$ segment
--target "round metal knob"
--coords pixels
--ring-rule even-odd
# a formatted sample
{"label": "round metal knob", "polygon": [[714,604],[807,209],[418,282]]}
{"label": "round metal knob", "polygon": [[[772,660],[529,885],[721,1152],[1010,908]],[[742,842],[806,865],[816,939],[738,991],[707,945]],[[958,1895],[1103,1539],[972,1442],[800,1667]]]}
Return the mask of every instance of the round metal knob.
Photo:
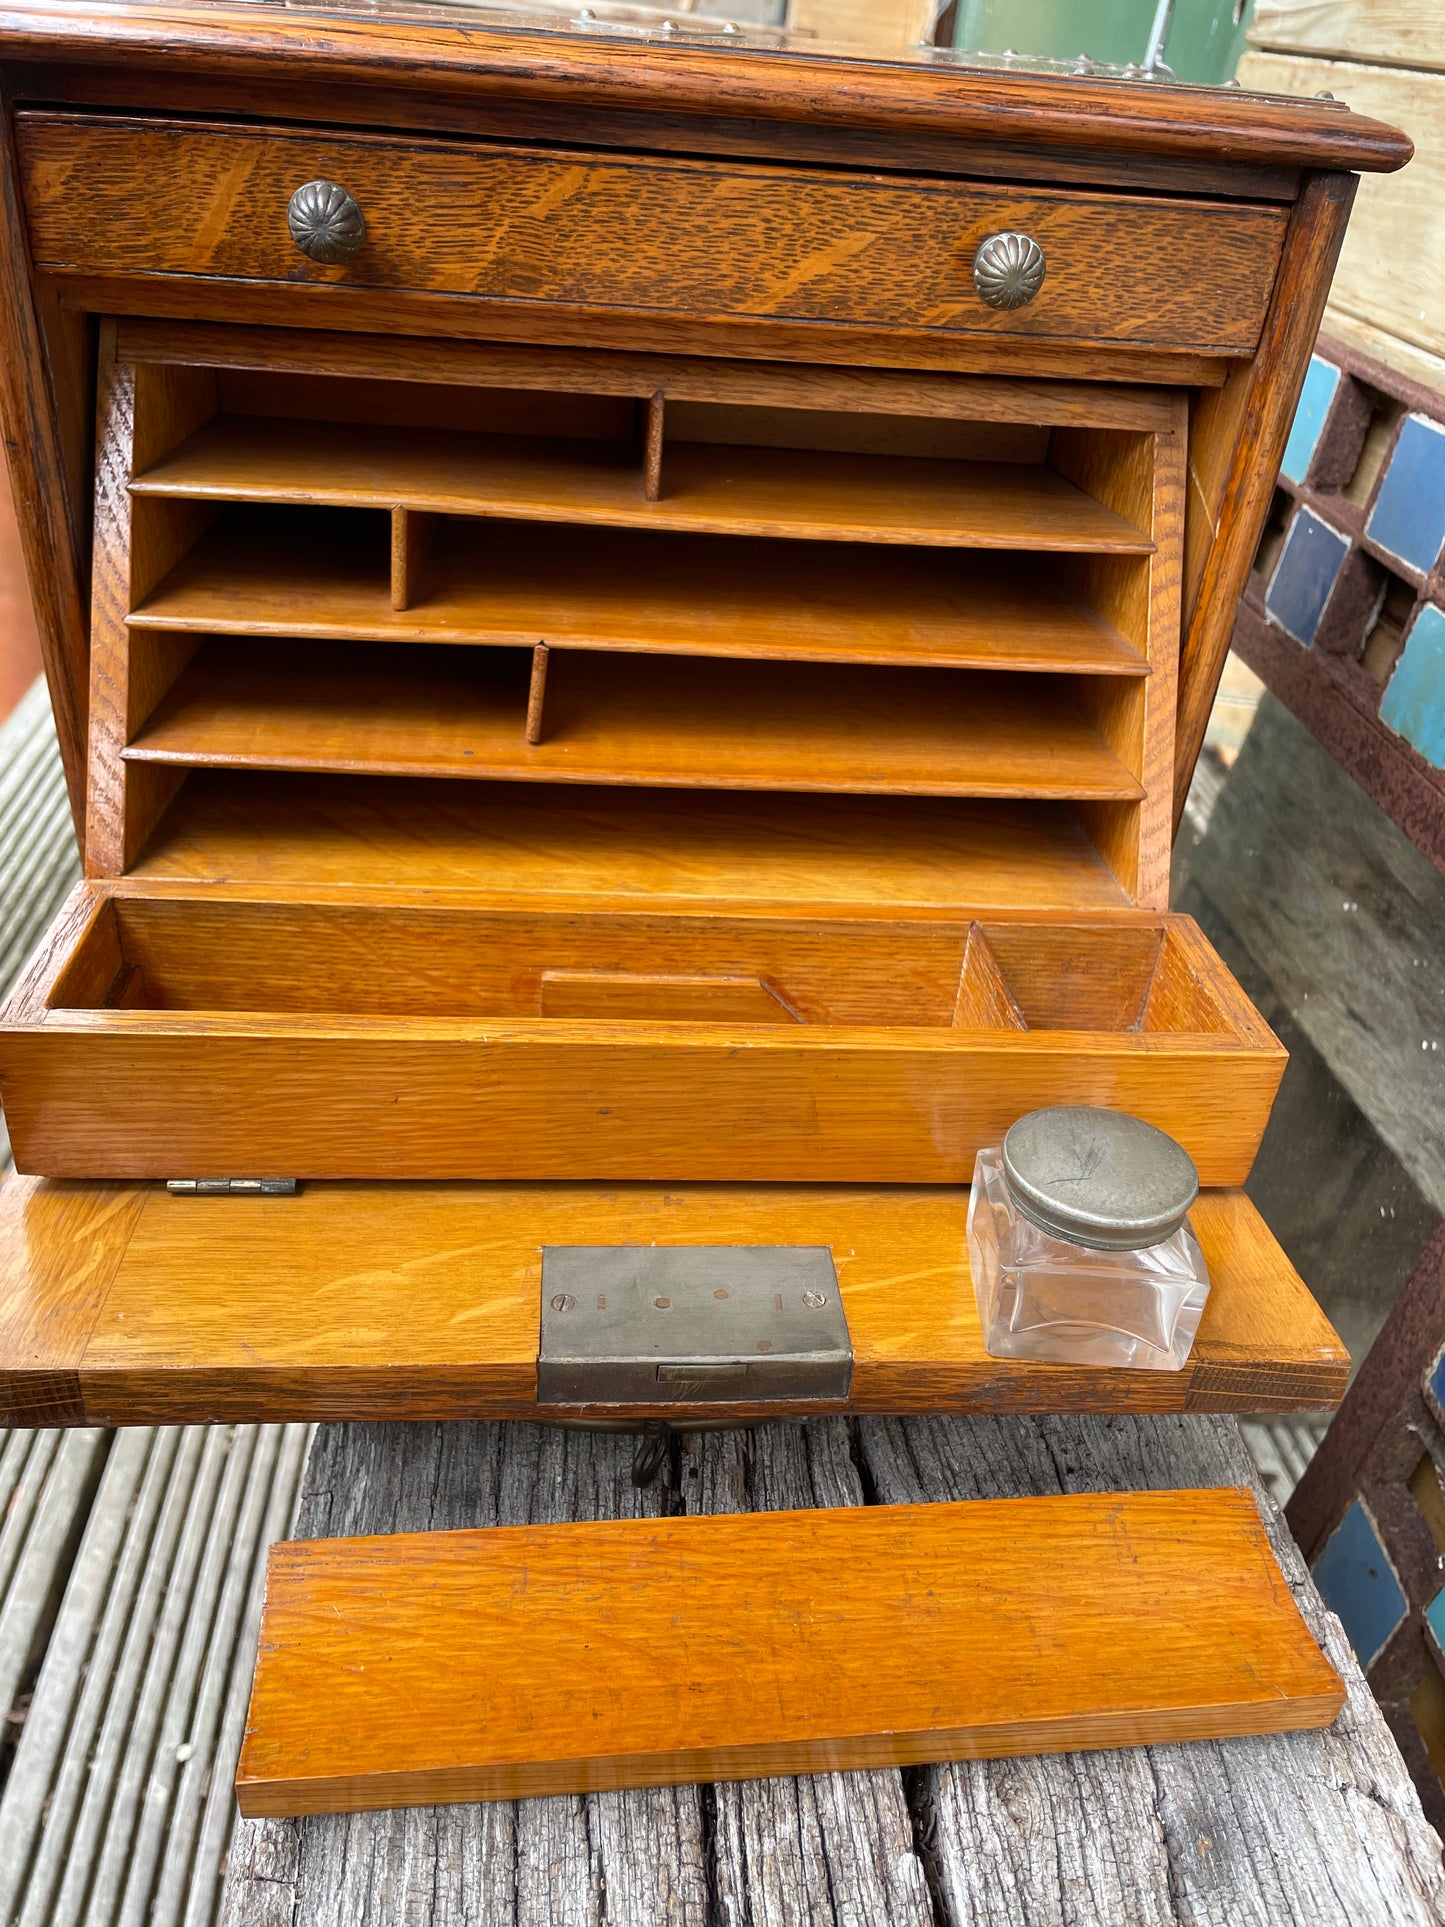
{"label": "round metal knob", "polygon": [[989,236],[979,245],[973,260],[973,278],[976,291],[985,304],[1000,310],[1012,310],[1025,306],[1036,297],[1045,279],[1046,263],[1043,250],[1033,238],[1023,232],[1003,231]]}
{"label": "round metal knob", "polygon": [[318,179],[304,184],[291,197],[287,212],[288,229],[295,244],[309,259],[326,264],[345,263],[356,255],[365,240],[365,220],[359,202],[338,183]]}

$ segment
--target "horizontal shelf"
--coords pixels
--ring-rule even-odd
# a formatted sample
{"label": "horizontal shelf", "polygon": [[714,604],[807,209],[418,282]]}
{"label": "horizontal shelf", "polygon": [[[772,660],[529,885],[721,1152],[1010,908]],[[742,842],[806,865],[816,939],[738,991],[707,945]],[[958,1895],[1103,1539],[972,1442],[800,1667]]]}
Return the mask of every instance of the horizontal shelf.
{"label": "horizontal shelf", "polygon": [[1153,543],[1141,531],[1047,467],[1036,464],[950,461],[696,443],[669,444],[663,465],[661,499],[647,501],[637,454],[617,444],[221,415],[130,484],[136,495],[436,511],[535,520],[868,543],[1124,554],[1152,553]]}
{"label": "horizontal shelf", "polygon": [[203,538],[131,617],[132,626],[198,632],[410,642],[519,645],[736,657],[1144,675],[1148,666],[1141,653],[1033,559],[833,544],[677,535],[448,521],[438,524],[414,607],[393,611],[383,528],[358,528],[349,516],[241,509]]}
{"label": "horizontal shelf", "polygon": [[978,796],[1136,800],[1144,791],[1057,684],[949,671],[806,666],[562,652],[549,671],[542,742],[525,741],[528,658],[519,655],[330,644],[239,643],[207,641],[124,754],[129,760],[172,764],[692,787]]}
{"label": "horizontal shelf", "polygon": [[864,915],[1029,909],[1083,913],[1125,909],[1130,898],[1067,808],[1061,803],[608,788],[196,770],[189,775],[131,872],[142,886],[208,890],[219,883],[266,892],[294,887],[348,899],[359,893],[386,900],[424,893],[434,901],[572,900],[598,906],[727,905],[812,914],[831,906]]}

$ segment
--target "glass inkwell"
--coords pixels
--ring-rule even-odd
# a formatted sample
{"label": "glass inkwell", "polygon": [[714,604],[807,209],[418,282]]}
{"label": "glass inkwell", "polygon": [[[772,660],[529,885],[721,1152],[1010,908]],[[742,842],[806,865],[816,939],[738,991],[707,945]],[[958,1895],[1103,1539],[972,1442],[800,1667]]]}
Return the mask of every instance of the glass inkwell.
{"label": "glass inkwell", "polygon": [[1160,1130],[1126,1114],[1093,1107],[1053,1107],[1028,1114],[1013,1125],[1001,1146],[979,1151],[966,1222],[973,1278],[986,1350],[992,1356],[1101,1367],[1178,1371],[1188,1358],[1209,1290],[1207,1267],[1187,1215],[1199,1191],[1196,1167],[1181,1146]]}

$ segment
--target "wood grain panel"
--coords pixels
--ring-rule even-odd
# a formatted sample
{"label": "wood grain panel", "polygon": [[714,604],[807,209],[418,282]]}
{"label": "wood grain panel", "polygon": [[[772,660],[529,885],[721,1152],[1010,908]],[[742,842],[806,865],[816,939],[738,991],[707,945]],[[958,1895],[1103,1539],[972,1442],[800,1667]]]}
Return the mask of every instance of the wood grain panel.
{"label": "wood grain panel", "polygon": [[685,1180],[967,1183],[978,1148],[995,1143],[1022,1112],[1052,1104],[1096,1104],[1137,1114],[1175,1137],[1192,1156],[1205,1184],[1240,1184],[1248,1176],[1285,1062],[1282,1048],[1262,1042],[1230,1046],[1213,1036],[1043,1031],[991,1033],[949,1029],[418,1018],[107,1010],[50,1012],[40,1025],[0,1037],[0,1074],[17,1168],[61,1176],[153,1177],[258,1171],[301,1177],[681,1179]]}
{"label": "wood grain panel", "polygon": [[623,1243],[646,1231],[660,1244],[789,1243],[831,1246],[856,1354],[850,1406],[869,1412],[1098,1410],[1321,1409],[1342,1397],[1349,1361],[1340,1341],[1248,1200],[1239,1192],[1203,1192],[1191,1216],[1210,1270],[1211,1293],[1192,1355],[1179,1373],[1101,1371],[992,1359],[983,1348],[965,1244],[966,1192],[951,1188],[522,1185],[308,1185],[293,1199],[172,1198],[159,1188],[10,1180],[0,1199],[10,1230],[2,1281],[13,1313],[0,1381],[13,1410],[43,1409],[52,1373],[65,1373],[73,1423],[153,1423],[331,1418],[423,1419],[534,1414],[541,1246],[551,1243]]}
{"label": "wood grain panel", "polygon": [[[1143,674],[1146,656],[1045,562],[947,551],[673,535],[665,539],[630,531],[448,520],[399,610],[390,605],[384,552],[348,512],[304,514],[234,511],[187,555],[130,619],[133,628],[275,636],[565,647],[726,656]],[[1109,560],[1101,570],[1143,566]],[[413,531],[419,518],[399,509]]]}
{"label": "wood grain panel", "polygon": [[1168,426],[1169,398],[1145,387],[1115,387],[1101,381],[1040,381],[795,363],[739,362],[652,352],[619,353],[596,349],[383,336],[127,318],[117,323],[122,352],[129,359],[309,377],[325,376],[482,388],[512,388],[645,399],[660,389],[675,400],[868,413],[995,423],[1054,424],[1149,430]]}
{"label": "wood grain panel", "polygon": [[1151,552],[1151,538],[1049,469],[1028,463],[975,463],[689,444],[669,447],[661,499],[648,502],[636,450],[603,443],[337,423],[294,424],[264,417],[222,416],[135,479],[134,494],[233,501],[414,509],[539,521],[857,542],[1136,554]]}
{"label": "wood grain panel", "polygon": [[[600,1522],[280,1543],[270,1550],[259,1656],[236,1787],[243,1815],[283,1815],[890,1766],[1327,1726],[1344,1704],[1344,1686],[1310,1635],[1268,1545],[1251,1492],[1230,1488]],[[1114,1618],[1121,1591],[1131,1600],[1129,1638]],[[1039,1573],[1048,1572],[1047,1609],[1040,1611]]]}
{"label": "wood grain panel", "polygon": [[85,1423],[78,1363],[146,1199],[141,1187],[47,1185],[11,1175],[0,1184],[0,1417],[6,1426],[39,1427]]}
{"label": "wood grain panel", "polygon": [[900,908],[1053,908],[1085,913],[1128,906],[1123,890],[1064,805],[936,799],[750,796],[746,794],[424,782],[404,779],[270,776],[199,771],[193,772],[132,872],[139,888],[229,881],[265,894],[290,885],[346,901],[361,889],[392,893],[424,888],[447,900],[569,898],[593,908],[644,898],[658,906],[763,904],[809,914],[831,904],[888,915]]}
{"label": "wood grain panel", "polygon": [[[1199,171],[1219,180],[1218,158],[1274,176],[1294,166],[1396,169],[1409,157],[1409,144],[1395,131],[1334,104],[1242,97],[1219,90],[1171,92],[1161,113],[1159,91],[1071,77],[950,71],[943,86],[930,62],[863,63],[840,68],[835,59],[800,45],[783,61],[769,49],[654,44],[602,35],[546,35],[494,25],[485,36],[459,35],[453,22],[367,15],[319,40],[314,20],[231,5],[197,10],[186,0],[123,0],[107,14],[114,25],[102,40],[92,8],[35,1],[10,8],[0,45],[35,61],[82,60],[114,84],[118,73],[133,89],[110,97],[127,107],[141,88],[171,82],[182,104],[193,111],[226,82],[240,112],[272,111],[277,96],[309,113],[319,97],[326,120],[353,103],[358,82],[400,115],[462,113],[467,127],[519,112],[565,141],[586,113],[600,116],[614,140],[635,139],[665,117],[713,145],[749,140],[782,145],[802,128],[823,137],[812,151],[826,151],[856,134],[871,135],[881,163],[918,135],[937,137],[925,150],[964,166],[979,147],[992,167],[1024,150],[1032,163],[1113,180],[1123,160],[1174,187]],[[773,125],[749,127],[759,115]]]}
{"label": "wood grain panel", "polygon": [[1352,177],[1324,175],[1308,179],[1293,212],[1257,356],[1217,398],[1206,397],[1196,411],[1191,432],[1189,519],[1193,532],[1186,528],[1188,616],[1180,655],[1173,814],[1176,833],[1228,649],[1238,604],[1254,558],[1357,186]]}
{"label": "wood grain panel", "polygon": [[870,668],[557,652],[549,666],[541,741],[526,738],[530,659],[515,653],[310,644],[218,642],[205,645],[124,752],[127,762],[682,787],[978,796],[1138,798],[1142,787],[1077,706],[1071,686],[1040,678],[977,677],[963,671]]}
{"label": "wood grain panel", "polygon": [[[367,136],[317,136],[29,112],[16,125],[32,251],[50,273],[186,276],[474,295],[595,311],[773,318],[881,327],[904,334],[948,332],[1153,345],[1209,353],[1247,353],[1254,347],[1284,229],[1280,211],[1265,207],[975,187],[936,179],[903,182],[746,165],[531,151]],[[319,176],[346,184],[365,209],[368,239],[356,259],[339,270],[301,258],[285,231],[285,207],[296,185]],[[1051,265],[1041,294],[1023,310],[994,311],[975,294],[969,269],[978,244],[1002,228],[1033,233]],[[149,220],[143,192],[158,177],[173,183],[165,225]],[[1161,260],[1189,263],[1189,272],[1160,277]],[[81,203],[68,190],[75,177],[88,181]]]}

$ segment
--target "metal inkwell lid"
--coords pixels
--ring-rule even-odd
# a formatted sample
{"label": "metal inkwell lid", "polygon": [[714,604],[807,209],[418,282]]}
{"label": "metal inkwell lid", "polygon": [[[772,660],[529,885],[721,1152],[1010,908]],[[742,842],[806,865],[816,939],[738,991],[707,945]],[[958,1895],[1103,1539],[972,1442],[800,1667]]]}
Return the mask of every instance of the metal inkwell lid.
{"label": "metal inkwell lid", "polygon": [[1022,1117],[1006,1133],[1001,1153],[1007,1190],[1018,1211],[1038,1228],[1072,1243],[1107,1250],[1137,1250],[1163,1242],[1179,1228],[1199,1193],[1196,1166],[1181,1146],[1165,1133],[1130,1115],[1101,1108],[1080,1106],[1044,1108]]}

